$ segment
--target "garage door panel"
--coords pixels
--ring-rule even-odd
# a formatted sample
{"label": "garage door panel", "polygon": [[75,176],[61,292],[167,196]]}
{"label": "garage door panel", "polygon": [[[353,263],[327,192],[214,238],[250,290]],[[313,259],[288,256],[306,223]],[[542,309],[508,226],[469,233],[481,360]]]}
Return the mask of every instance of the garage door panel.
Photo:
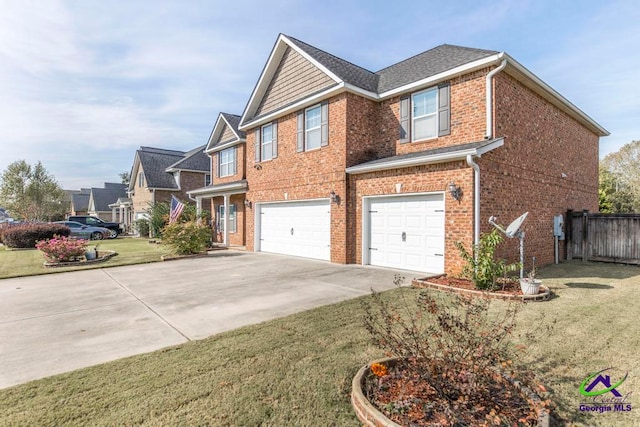
{"label": "garage door panel", "polygon": [[[370,212],[369,223],[370,241],[369,262],[374,265],[437,273],[444,272],[444,234],[444,198],[442,194],[430,194],[426,195],[396,196],[370,200]],[[404,232],[405,238],[401,238]]]}
{"label": "garage door panel", "polygon": [[263,251],[326,260],[330,259],[330,206],[328,201],[311,201],[309,202],[300,202],[260,205],[260,250]]}

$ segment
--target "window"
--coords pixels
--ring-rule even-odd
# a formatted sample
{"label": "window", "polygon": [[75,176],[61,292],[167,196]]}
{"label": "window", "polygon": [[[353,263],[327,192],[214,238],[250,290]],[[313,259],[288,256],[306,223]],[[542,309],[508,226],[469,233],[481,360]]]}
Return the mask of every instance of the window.
{"label": "window", "polygon": [[449,83],[444,83],[434,87],[409,95],[404,96],[400,98],[399,113],[400,134],[399,139],[399,143],[408,143],[412,141],[422,141],[451,134],[450,117],[450,87]]}
{"label": "window", "polygon": [[138,175],[138,185],[140,188],[144,187],[144,174],[141,170]]}
{"label": "window", "polygon": [[321,105],[316,106],[312,107],[305,110],[305,150],[309,150],[321,147]]}
{"label": "window", "polygon": [[277,137],[278,139],[277,121],[267,124],[255,129],[255,155],[254,159],[256,163],[277,158],[278,154],[278,150]]}
{"label": "window", "polygon": [[261,161],[272,159],[273,155],[273,124],[269,124],[262,126],[261,147]]}
{"label": "window", "polygon": [[[235,204],[230,204],[229,207],[230,214],[229,217],[229,233],[236,233],[236,209]],[[217,219],[217,228],[220,232],[224,233],[224,223],[225,209],[224,205],[219,205]]]}
{"label": "window", "polygon": [[209,186],[211,183],[211,174],[205,174],[204,181],[204,186]]}
{"label": "window", "polygon": [[234,175],[236,172],[236,147],[233,147],[220,151],[218,157],[218,176],[222,177]]}
{"label": "window", "polygon": [[414,142],[415,141],[438,137],[437,124],[438,105],[437,92],[437,88],[433,88],[422,92],[417,93],[412,96],[412,133]]}
{"label": "window", "polygon": [[315,105],[303,110],[299,111],[297,117],[297,152],[307,151],[320,148],[328,145],[328,102],[325,101],[320,104]]}

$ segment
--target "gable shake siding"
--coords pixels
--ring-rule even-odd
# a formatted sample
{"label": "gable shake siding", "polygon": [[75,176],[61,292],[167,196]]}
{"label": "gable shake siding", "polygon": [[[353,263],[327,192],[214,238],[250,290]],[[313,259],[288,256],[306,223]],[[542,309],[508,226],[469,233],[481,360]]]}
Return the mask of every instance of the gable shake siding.
{"label": "gable shake siding", "polygon": [[304,97],[320,91],[336,84],[332,79],[297,52],[288,47],[264,96],[255,116],[259,116],[266,114]]}
{"label": "gable shake siding", "polygon": [[222,133],[220,137],[216,143],[227,142],[225,141],[230,141],[236,138],[236,136],[232,129],[229,126],[225,125],[224,126]]}

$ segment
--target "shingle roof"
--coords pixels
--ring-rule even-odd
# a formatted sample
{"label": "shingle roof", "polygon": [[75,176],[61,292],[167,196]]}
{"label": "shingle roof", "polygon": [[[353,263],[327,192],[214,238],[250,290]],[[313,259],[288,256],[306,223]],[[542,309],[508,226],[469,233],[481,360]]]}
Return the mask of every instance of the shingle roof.
{"label": "shingle roof", "polygon": [[497,51],[478,49],[446,44],[434,48],[380,70],[375,73],[305,43],[292,37],[286,36],[294,44],[345,82],[375,93],[382,93],[401,86],[421,80],[471,62],[499,53]]}
{"label": "shingle roof", "polygon": [[285,36],[292,42],[310,56],[328,69],[345,82],[373,92],[377,91],[378,82],[379,76],[372,72],[333,55],[301,41],[289,36]]}
{"label": "shingle roof", "polygon": [[173,164],[168,167],[177,169],[195,171],[210,172],[210,160],[208,156],[204,153],[205,145],[203,145],[192,150],[186,153],[185,154],[184,158]]}
{"label": "shingle roof", "polygon": [[[181,151],[160,149],[152,147],[146,147],[142,146],[137,152],[145,177],[146,186],[150,188],[156,188],[179,189],[172,174],[165,171],[168,167],[184,159],[185,153]],[[132,181],[136,178],[132,176]]]}
{"label": "shingle roof", "polygon": [[105,183],[105,188],[91,188],[91,194],[93,199],[95,211],[111,211],[109,205],[115,202],[120,198],[126,198],[127,196],[126,191],[127,185],[125,184]]}
{"label": "shingle roof", "polygon": [[75,211],[86,211],[88,207],[90,194],[84,193],[75,193],[77,194],[72,194],[72,203]]}
{"label": "shingle roof", "polygon": [[446,44],[439,46],[378,71],[376,73],[379,77],[378,85],[377,89],[379,93],[394,89],[455,68],[462,65],[499,53],[497,51],[478,49]]}
{"label": "shingle roof", "polygon": [[227,122],[232,128],[235,133],[242,139],[246,138],[246,132],[238,129],[240,123],[241,117],[241,116],[233,114],[220,112],[221,116],[222,115]]}
{"label": "shingle roof", "polygon": [[361,167],[379,165],[387,163],[394,163],[399,161],[438,155],[459,152],[468,150],[479,149],[494,143],[500,140],[500,138],[496,139],[493,139],[461,144],[453,146],[449,146],[422,151],[382,158],[359,164],[356,166]]}

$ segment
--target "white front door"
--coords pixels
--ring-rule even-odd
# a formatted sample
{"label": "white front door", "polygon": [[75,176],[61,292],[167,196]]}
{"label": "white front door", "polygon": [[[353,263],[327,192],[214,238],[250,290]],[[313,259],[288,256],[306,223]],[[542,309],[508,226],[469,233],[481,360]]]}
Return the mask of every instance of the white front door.
{"label": "white front door", "polygon": [[369,263],[373,265],[433,273],[444,273],[444,198],[443,194],[423,194],[425,195],[395,196],[368,199],[368,214],[369,234],[368,239]]}
{"label": "white front door", "polygon": [[259,228],[259,242],[258,251],[271,252],[330,261],[330,201],[319,200],[321,201],[295,202],[261,204],[258,214]]}

